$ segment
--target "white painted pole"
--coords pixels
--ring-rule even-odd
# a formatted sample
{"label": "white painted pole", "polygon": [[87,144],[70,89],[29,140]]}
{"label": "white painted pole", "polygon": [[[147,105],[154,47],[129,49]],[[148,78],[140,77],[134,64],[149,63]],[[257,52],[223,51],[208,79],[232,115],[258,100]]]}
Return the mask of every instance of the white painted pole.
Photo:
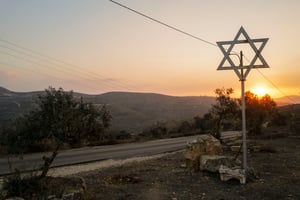
{"label": "white painted pole", "polygon": [[[245,93],[245,84],[246,78],[252,68],[269,68],[269,66],[266,62],[261,53],[269,38],[254,39],[252,40],[246,32],[242,26],[233,40],[234,41],[221,41],[216,43],[224,55],[224,57],[216,70],[234,70],[241,82],[242,109],[242,123],[243,157],[243,162],[242,167],[245,172],[247,172],[247,149],[246,128]],[[235,45],[244,43],[248,43],[252,49],[254,51],[255,55],[249,65],[243,66],[243,52],[241,51],[239,55],[232,51]],[[237,55],[240,60],[240,66],[237,67],[236,65],[230,57],[230,55]],[[246,40],[238,40],[242,34]],[[259,48],[253,43],[259,43],[257,42],[262,43]],[[258,58],[261,64],[255,64]],[[229,63],[229,66],[226,66],[226,60]],[[227,48],[225,48],[226,45],[231,45]]]}
{"label": "white painted pole", "polygon": [[[242,67],[241,70],[241,75],[242,79],[240,80],[241,82],[241,87],[242,105],[242,131],[243,149],[243,168],[245,171],[246,173],[247,167],[247,148],[246,131],[246,122],[245,99],[245,80],[243,70],[243,68]],[[243,53],[241,50],[240,55],[240,63],[241,67],[244,65],[243,64]]]}
{"label": "white painted pole", "polygon": [[245,99],[244,88],[244,84],[245,80],[241,80],[242,96],[242,134],[243,138],[242,136],[243,144],[243,169],[246,170],[247,168],[247,153],[246,130],[246,121],[245,104]]}

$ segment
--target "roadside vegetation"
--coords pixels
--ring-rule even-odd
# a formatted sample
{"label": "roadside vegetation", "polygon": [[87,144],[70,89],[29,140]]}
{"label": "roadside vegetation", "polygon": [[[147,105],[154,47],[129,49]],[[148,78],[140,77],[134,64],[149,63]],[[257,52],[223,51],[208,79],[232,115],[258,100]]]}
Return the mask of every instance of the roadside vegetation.
{"label": "roadside vegetation", "polygon": [[[61,88],[57,89],[49,87],[43,95],[39,95],[36,100],[34,105],[30,111],[0,126],[0,142],[2,154],[6,154],[8,157],[13,154],[21,156],[26,153],[39,152],[51,152],[51,154],[43,157],[44,164],[38,168],[29,176],[22,176],[18,169],[14,169],[10,164],[13,175],[6,177],[3,187],[7,192],[6,196],[25,196],[29,199],[38,192],[38,190],[44,191],[46,186],[45,181],[50,167],[60,150],[85,146],[101,145],[175,137],[209,133],[219,138],[222,131],[231,130],[241,130],[241,100],[230,97],[234,91],[232,88],[220,88],[215,90],[216,100],[207,113],[202,116],[196,116],[192,119],[179,122],[157,122],[151,126],[146,128],[140,133],[132,133],[124,130],[118,131],[109,130],[112,117],[106,105],[95,105],[86,101],[82,98],[75,98],[72,91],[66,92]],[[264,128],[269,126],[276,127],[284,126],[289,127],[291,132],[300,134],[300,105],[289,106],[278,108],[274,100],[268,95],[260,97],[248,91],[245,93],[246,97],[246,111],[247,119],[246,123],[249,136],[260,136],[265,135]]]}
{"label": "roadside vegetation", "polygon": [[8,192],[7,196],[17,196],[26,194],[29,199],[34,194],[42,188],[41,184],[46,177],[51,165],[58,154],[60,149],[67,145],[71,147],[81,146],[95,140],[101,140],[101,133],[110,126],[111,117],[105,106],[97,107],[92,104],[84,102],[82,98],[80,101],[75,100],[72,92],[66,92],[61,88],[57,90],[54,88],[50,87],[45,90],[45,95],[38,96],[35,105],[30,112],[18,118],[6,127],[2,127],[1,141],[1,145],[7,147],[7,154],[17,154],[21,156],[21,154],[39,151],[51,151],[52,153],[48,156],[43,156],[43,164],[31,176],[23,177],[19,170],[10,165],[13,175],[8,177],[4,182],[3,188]]}
{"label": "roadside vegetation", "polygon": [[[183,136],[208,133],[212,134],[217,138],[221,137],[219,132],[233,130],[241,130],[241,101],[242,100],[230,97],[235,91],[231,88],[219,88],[215,90],[216,98],[216,103],[212,105],[208,112],[201,116],[195,116],[193,119],[175,123],[165,122],[158,122],[152,126],[144,130],[141,137],[156,138],[163,138]],[[295,113],[300,113],[295,110],[291,112],[281,111],[277,106],[274,100],[267,94],[262,97],[259,97],[249,91],[245,93],[246,109],[246,116],[247,114],[246,122],[248,134],[251,136],[258,136],[264,134],[263,127],[270,126],[284,126],[288,124],[293,131],[299,130],[298,126],[300,117]]]}
{"label": "roadside vegetation", "polygon": [[[221,131],[234,130],[241,130],[241,103],[240,99],[230,97],[235,91],[231,88],[219,88],[215,90],[216,100],[207,113],[201,116],[195,116],[194,118],[181,121],[158,121],[152,125],[144,128],[142,132],[133,132],[125,130],[110,130],[112,117],[106,105],[97,105],[87,102],[82,98],[75,98],[72,91],[67,93],[61,88],[57,90],[50,87],[42,95],[38,95],[30,111],[8,122],[0,124],[0,140],[1,150],[0,154],[4,155],[51,151],[58,149],[65,149],[86,146],[92,146],[123,143],[184,136],[208,133],[212,134],[218,138]],[[288,125],[293,132],[299,132],[299,106],[295,105],[278,108],[274,100],[268,95],[260,97],[248,91],[246,94],[246,101],[247,129],[249,135],[260,135],[264,133],[262,129],[266,126],[279,126]]]}

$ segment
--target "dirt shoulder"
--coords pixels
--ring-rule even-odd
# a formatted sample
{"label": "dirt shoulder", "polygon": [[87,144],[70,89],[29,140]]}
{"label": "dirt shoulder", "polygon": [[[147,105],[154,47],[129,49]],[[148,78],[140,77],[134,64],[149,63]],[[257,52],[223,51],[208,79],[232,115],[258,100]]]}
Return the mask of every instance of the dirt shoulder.
{"label": "dirt shoulder", "polygon": [[300,199],[300,141],[299,137],[284,137],[282,138],[267,139],[254,141],[257,145],[263,146],[260,152],[250,152],[248,155],[248,162],[251,169],[255,172],[256,178],[252,177],[246,185],[240,185],[238,181],[232,180],[225,182],[221,182],[217,174],[205,173],[195,173],[191,175],[188,170],[184,167],[185,162],[182,151],[180,152],[149,160],[131,162],[118,166],[81,173],[77,174],[85,179],[87,186],[87,199],[163,199],[226,199]]}
{"label": "dirt shoulder", "polygon": [[[273,200],[277,199],[290,200],[300,200],[300,136],[284,136],[280,135],[280,137],[269,137],[266,139],[253,140],[249,143],[249,147],[254,146],[260,146],[259,151],[250,151],[248,154],[248,164],[252,173],[248,178],[246,185],[242,185],[236,180],[232,180],[225,182],[221,182],[218,175],[206,172],[192,173],[185,167],[185,160],[182,152],[177,152],[149,157],[133,158],[125,160],[109,160],[107,161],[63,168],[57,168],[48,174],[52,176],[60,176],[64,175],[65,177],[46,179],[45,185],[46,191],[54,194],[58,191],[63,191],[65,187],[76,184],[75,180],[84,180],[84,184],[79,184],[85,186],[85,195],[87,200],[119,200],[124,199],[137,200],[141,199],[150,200],[188,200],[209,199],[213,200],[258,199]],[[76,174],[73,173],[81,171]]]}

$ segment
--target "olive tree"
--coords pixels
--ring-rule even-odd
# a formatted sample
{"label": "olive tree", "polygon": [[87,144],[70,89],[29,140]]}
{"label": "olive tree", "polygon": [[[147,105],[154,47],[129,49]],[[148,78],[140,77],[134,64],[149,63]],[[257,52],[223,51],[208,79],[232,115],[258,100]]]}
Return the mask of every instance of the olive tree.
{"label": "olive tree", "polygon": [[42,172],[40,176],[41,178],[46,176],[51,164],[57,155],[59,150],[64,143],[72,144],[88,140],[100,139],[100,135],[104,129],[109,128],[111,117],[105,106],[97,107],[90,103],[85,103],[82,99],[78,101],[75,99],[72,91],[66,92],[60,87],[57,91],[55,88],[49,87],[44,94],[38,96],[34,108],[27,114],[20,118],[15,122],[16,132],[10,136],[10,139],[6,140],[14,143],[8,144],[20,153],[25,151],[32,144],[46,140],[50,140],[53,145],[52,155],[43,157],[44,163],[41,169]]}
{"label": "olive tree", "polygon": [[231,88],[226,89],[224,88],[220,88],[215,90],[216,98],[216,104],[212,105],[212,106],[209,112],[211,117],[213,121],[213,130],[216,137],[219,138],[221,129],[222,129],[226,122],[226,120],[228,120],[232,122],[236,119],[238,118],[239,110],[238,102],[230,96],[233,94],[234,90]]}
{"label": "olive tree", "polygon": [[276,113],[277,109],[276,103],[275,102],[271,97],[271,96],[267,94],[262,97],[259,97],[253,93],[249,91],[248,90],[245,94],[246,112],[246,121],[247,129],[251,135],[251,133],[260,134],[261,130],[262,124],[269,120],[271,120],[272,116]]}

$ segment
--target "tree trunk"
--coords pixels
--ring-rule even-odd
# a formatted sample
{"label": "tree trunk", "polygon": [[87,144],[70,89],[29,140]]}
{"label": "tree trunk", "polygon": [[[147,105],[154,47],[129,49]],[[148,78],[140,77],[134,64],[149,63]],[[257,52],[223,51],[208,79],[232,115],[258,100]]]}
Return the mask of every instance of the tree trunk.
{"label": "tree trunk", "polygon": [[43,156],[44,163],[42,167],[41,168],[42,174],[41,172],[40,179],[45,178],[49,170],[51,165],[56,157],[58,153],[59,147],[60,149],[60,145],[59,143],[54,151],[53,151],[51,156],[47,157],[48,156]]}

